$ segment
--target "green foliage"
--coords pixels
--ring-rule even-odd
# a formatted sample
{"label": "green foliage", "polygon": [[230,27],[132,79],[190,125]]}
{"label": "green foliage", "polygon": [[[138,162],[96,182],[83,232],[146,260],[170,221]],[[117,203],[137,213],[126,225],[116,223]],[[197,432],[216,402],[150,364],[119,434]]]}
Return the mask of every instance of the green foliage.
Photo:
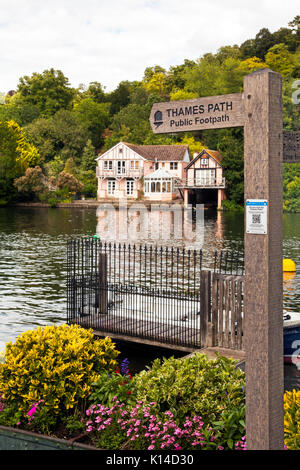
{"label": "green foliage", "polygon": [[136,400],[135,388],[132,381],[132,377],[130,375],[124,376],[122,374],[115,372],[109,373],[104,371],[99,377],[97,381],[92,384],[92,392],[88,400],[90,404],[100,404],[107,406],[112,406],[115,400],[119,400],[120,402],[124,403],[128,406],[134,404]]}
{"label": "green foliage", "polygon": [[52,177],[57,178],[58,174],[62,171],[63,171],[65,166],[64,162],[60,156],[59,155],[55,155],[57,156],[54,156],[53,160],[49,161],[45,166],[45,167],[47,174],[50,178]]}
{"label": "green foliage", "polygon": [[13,121],[5,122],[0,121],[0,189],[0,198],[4,200],[9,200],[14,193],[13,182],[14,179],[22,175],[28,167],[34,166],[40,164],[41,158],[38,151],[33,145],[29,143],[22,129],[18,124]]}
{"label": "green foliage", "polygon": [[27,76],[21,77],[17,89],[21,96],[28,103],[37,106],[42,116],[49,117],[55,114],[58,110],[70,108],[74,95],[74,90],[71,88],[68,80],[60,70],[54,70],[52,67],[50,70],[46,70],[42,73],[33,73],[31,77]]}
{"label": "green foliage", "polygon": [[88,139],[85,146],[83,150],[80,168],[82,172],[83,171],[93,171],[95,175],[96,164],[96,160],[95,162],[96,156],[96,152],[91,140],[89,139]]}
{"label": "green foliage", "polygon": [[67,173],[66,171],[62,171],[58,176],[56,183],[58,189],[60,189],[66,191],[66,195],[69,197],[76,194],[77,193],[81,193],[83,190],[83,185],[76,177],[71,174]]}
{"label": "green foliage", "polygon": [[109,103],[99,103],[94,101],[90,98],[86,98],[81,100],[74,108],[74,113],[78,120],[86,130],[91,140],[93,145],[98,148],[103,144],[103,139],[102,135],[109,122],[109,110],[110,106]]}
{"label": "green foliage", "polygon": [[65,162],[68,157],[73,157],[78,164],[87,139],[85,128],[76,115],[72,111],[62,109],[53,116],[49,118],[40,118],[25,127],[25,132],[29,139],[38,149],[45,162],[49,162],[57,155]]}
{"label": "green foliage", "polygon": [[300,163],[294,164],[283,164],[283,187],[284,191],[283,202],[283,209],[287,212],[300,212]]}
{"label": "green foliage", "polygon": [[195,353],[191,357],[180,359],[171,358],[163,361],[156,359],[148,370],[141,372],[134,377],[134,384],[137,389],[137,399],[145,403],[155,402],[161,412],[170,410],[179,422],[186,416],[200,415],[205,423],[212,423],[223,420],[223,412],[243,406],[244,402],[244,373],[235,367],[234,361],[219,356],[215,361],[209,361],[204,354]]}
{"label": "green foliage", "polygon": [[78,175],[78,169],[74,160],[72,157],[68,157],[65,163],[65,166],[63,171],[75,177],[79,176]]}
{"label": "green foliage", "polygon": [[293,73],[296,64],[295,63],[293,54],[289,51],[287,45],[283,44],[277,44],[270,48],[265,58],[267,66],[273,70],[280,73],[284,76],[291,76]]}
{"label": "green foliage", "polygon": [[5,105],[0,106],[0,120],[5,121],[15,121],[21,127],[25,126],[39,117],[40,112],[36,105],[31,104],[26,102],[26,101],[19,93],[15,93],[13,96],[8,98]]}
{"label": "green foliage", "polygon": [[49,326],[27,331],[16,339],[15,343],[7,343],[5,354],[5,363],[0,365],[0,390],[5,401],[8,406],[17,407],[25,418],[29,409],[38,401],[43,400],[42,407],[47,409],[56,415],[60,413],[74,408],[89,395],[92,383],[96,381],[101,372],[115,370],[117,357],[119,352],[115,350],[115,346],[108,337],[103,340],[94,340],[92,330],[87,330],[77,325],[62,325],[60,326]]}
{"label": "green foliage", "polygon": [[300,450],[300,390],[294,390],[285,392],[284,397],[284,425],[285,439],[285,443],[290,450]]}
{"label": "green foliage", "polygon": [[42,171],[40,167],[36,165],[36,167],[27,169],[24,176],[17,178],[14,182],[14,184],[20,193],[26,198],[30,200],[36,199],[47,190],[46,181]]}

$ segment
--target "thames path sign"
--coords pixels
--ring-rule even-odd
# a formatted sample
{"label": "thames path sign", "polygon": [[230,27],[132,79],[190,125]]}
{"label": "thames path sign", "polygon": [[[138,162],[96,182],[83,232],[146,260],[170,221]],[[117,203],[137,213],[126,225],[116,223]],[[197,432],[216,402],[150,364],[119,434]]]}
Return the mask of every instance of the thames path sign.
{"label": "thames path sign", "polygon": [[182,101],[174,101],[154,104],[151,111],[150,118],[150,122],[154,133],[170,133],[209,129],[213,129],[244,126],[244,113],[243,98],[242,94],[229,94]]}
{"label": "thames path sign", "polygon": [[[291,154],[286,146],[287,136],[283,142],[282,121],[282,79],[281,75],[268,69],[262,69],[245,76],[243,94],[235,94],[154,104],[150,116],[150,122],[154,133],[172,133],[196,130],[244,126],[244,165],[245,203],[257,210],[251,220],[251,224],[255,224],[259,220],[262,226],[261,230],[254,230],[252,225],[244,235],[245,249],[244,330],[246,361],[246,428],[247,450],[267,450],[283,449],[284,430],[283,425],[283,312],[282,269],[282,167],[284,142],[286,160]],[[261,212],[258,208],[260,201],[264,202],[263,211],[265,219],[261,221]],[[295,142],[295,137],[290,136],[289,141]]]}

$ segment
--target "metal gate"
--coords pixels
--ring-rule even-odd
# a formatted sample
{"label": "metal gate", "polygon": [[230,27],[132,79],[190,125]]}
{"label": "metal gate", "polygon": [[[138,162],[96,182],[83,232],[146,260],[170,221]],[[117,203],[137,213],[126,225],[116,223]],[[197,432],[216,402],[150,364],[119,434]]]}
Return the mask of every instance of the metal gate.
{"label": "metal gate", "polygon": [[129,245],[117,243],[104,243],[96,239],[81,239],[68,241],[67,254],[67,320],[69,324],[74,323],[108,334],[113,333],[121,336],[145,339],[165,344],[169,344],[191,348],[200,348],[204,346],[207,333],[205,308],[201,304],[201,295],[203,298],[203,285],[201,290],[201,280],[204,267],[215,272],[225,272],[234,273],[243,271],[243,259],[240,253],[226,252],[216,253],[204,263],[202,250],[189,250],[177,248]]}

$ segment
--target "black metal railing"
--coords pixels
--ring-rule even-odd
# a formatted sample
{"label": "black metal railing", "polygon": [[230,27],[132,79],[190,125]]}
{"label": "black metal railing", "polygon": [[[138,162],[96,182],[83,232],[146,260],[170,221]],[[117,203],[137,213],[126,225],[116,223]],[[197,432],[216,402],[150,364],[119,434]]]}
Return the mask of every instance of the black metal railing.
{"label": "black metal railing", "polygon": [[216,252],[209,258],[199,249],[195,250],[180,248],[103,242],[96,238],[68,240],[67,249],[67,323],[78,323],[88,328],[93,328],[109,333],[145,338],[155,341],[192,347],[201,346],[200,309],[201,270],[207,269],[217,273],[240,275],[244,273],[243,254],[238,252]]}

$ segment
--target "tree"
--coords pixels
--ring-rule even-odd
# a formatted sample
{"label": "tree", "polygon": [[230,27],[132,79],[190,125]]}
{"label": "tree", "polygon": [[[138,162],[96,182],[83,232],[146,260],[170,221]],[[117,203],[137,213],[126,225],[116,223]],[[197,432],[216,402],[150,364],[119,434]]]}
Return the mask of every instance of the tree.
{"label": "tree", "polygon": [[44,159],[46,163],[52,160],[56,154],[65,162],[68,157],[73,157],[76,162],[80,164],[80,158],[87,139],[87,131],[75,113],[71,111],[61,109],[53,116],[49,118],[40,118],[25,127],[26,134],[31,142],[38,148],[40,153]]}
{"label": "tree", "polygon": [[148,93],[153,93],[158,95],[162,97],[163,98],[167,98],[168,96],[168,80],[167,76],[163,73],[162,72],[159,72],[152,74],[151,78],[148,80],[144,82],[145,89],[146,89]]}
{"label": "tree", "polygon": [[37,149],[33,145],[29,143],[22,129],[18,124],[13,121],[6,122],[0,121],[0,198],[6,199],[11,199],[14,191],[13,186],[13,180],[23,174],[28,167],[40,164],[41,158]]}
{"label": "tree", "polygon": [[288,47],[284,44],[277,44],[271,47],[266,55],[266,63],[268,67],[277,72],[281,73],[284,77],[291,76],[293,72],[295,67],[294,58],[293,54],[289,52]]}
{"label": "tree", "polygon": [[33,73],[31,77],[25,76],[20,78],[17,90],[27,103],[37,106],[42,116],[49,117],[53,115],[60,109],[70,109],[75,92],[75,89],[71,88],[67,77],[59,70],[54,70],[52,67],[50,70],[46,70],[42,73]]}
{"label": "tree", "polygon": [[94,172],[95,174],[96,164],[96,154],[95,149],[90,139],[88,139],[86,144],[83,150],[81,164],[80,168],[82,171],[86,171],[90,170]]}
{"label": "tree", "polygon": [[107,102],[111,103],[110,104],[110,112],[111,116],[112,116],[120,111],[121,109],[129,104],[132,88],[132,84],[128,81],[122,81],[114,91],[110,93],[106,96]]}
{"label": "tree", "polygon": [[98,103],[94,101],[90,98],[87,98],[82,100],[74,106],[74,113],[78,120],[88,133],[93,145],[98,149],[103,143],[103,139],[102,135],[109,122],[109,103]]}
{"label": "tree", "polygon": [[76,193],[80,193],[83,191],[84,185],[78,181],[79,180],[72,175],[63,171],[58,175],[58,176],[56,184],[58,189],[65,190],[69,197],[76,194]]}
{"label": "tree", "polygon": [[90,83],[88,89],[86,93],[87,97],[92,99],[94,102],[98,103],[102,103],[106,101],[106,98],[105,93],[101,84],[100,82],[95,81]]}
{"label": "tree", "polygon": [[246,75],[255,71],[266,67],[266,64],[259,58],[254,56],[240,62],[238,68],[241,72],[243,76]]}
{"label": "tree", "polygon": [[21,97],[20,93],[16,93],[11,96],[7,95],[5,104],[0,107],[0,120],[4,121],[8,121],[12,120],[19,124],[21,127],[25,126],[31,122],[39,117],[39,110],[36,105],[28,103]]}
{"label": "tree", "polygon": [[244,201],[244,161],[243,130],[238,128],[236,129],[230,129],[220,130],[218,149],[222,156],[222,164],[225,170],[226,186],[227,197],[237,205],[242,205]]}
{"label": "tree", "polygon": [[53,177],[56,179],[59,173],[64,170],[64,166],[65,166],[64,162],[59,155],[55,155],[54,158],[45,165],[45,169],[49,178]]}
{"label": "tree", "polygon": [[187,134],[185,135],[184,135],[181,141],[182,142],[177,142],[176,145],[188,145],[191,157],[193,160],[194,154],[198,154],[206,147],[200,141],[195,139],[195,137]]}
{"label": "tree", "polygon": [[47,190],[46,178],[43,174],[42,170],[39,166],[35,166],[37,167],[27,169],[24,176],[18,177],[20,178],[15,179],[14,184],[18,191],[22,196],[31,200],[36,199],[43,193]]}
{"label": "tree", "polygon": [[262,59],[264,59],[267,52],[275,43],[275,42],[274,38],[271,32],[266,28],[262,28],[257,34],[255,37],[254,42],[254,47],[255,51],[254,55]]}
{"label": "tree", "polygon": [[78,169],[73,158],[71,157],[67,158],[67,159],[65,163],[65,166],[63,171],[67,173],[68,174],[72,175],[75,177],[77,177],[78,173]]}

